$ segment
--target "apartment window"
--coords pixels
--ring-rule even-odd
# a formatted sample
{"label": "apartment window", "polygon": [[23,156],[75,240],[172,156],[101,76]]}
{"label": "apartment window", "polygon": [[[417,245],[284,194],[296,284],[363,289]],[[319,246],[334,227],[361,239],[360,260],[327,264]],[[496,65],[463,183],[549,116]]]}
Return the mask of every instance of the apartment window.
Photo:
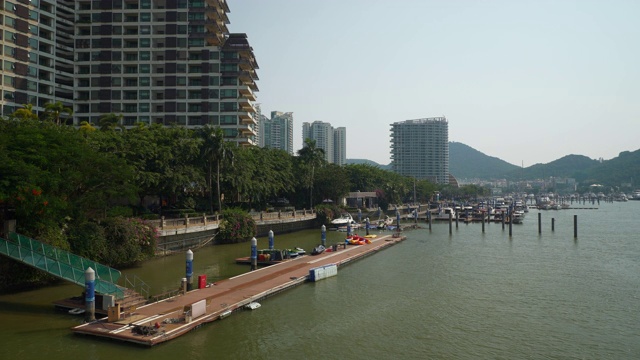
{"label": "apartment window", "polygon": [[28,66],[27,71],[27,75],[33,77],[37,77],[38,72],[36,68],[32,66]]}
{"label": "apartment window", "polygon": [[151,20],[151,13],[141,13],[140,16],[140,21],[143,22],[150,22]]}
{"label": "apartment window", "polygon": [[140,54],[140,60],[150,60],[151,55],[149,51],[141,51]]}
{"label": "apartment window", "polygon": [[[219,97],[219,91],[216,89],[210,89],[209,92],[209,98],[212,99],[218,99]],[[216,107],[217,109],[217,106]]]}
{"label": "apartment window", "polygon": [[201,91],[197,90],[192,90],[190,91],[189,92],[189,99],[201,99],[202,95]]}
{"label": "apartment window", "polygon": [[179,99],[186,99],[186,91],[184,90],[178,90],[176,94],[176,98]]}
{"label": "apartment window", "polygon": [[151,0],[141,0],[140,3],[140,8],[143,9],[150,9],[151,7]]}
{"label": "apartment window", "polygon": [[40,14],[34,10],[30,10],[29,13],[29,18],[36,21],[38,20],[38,15]]}
{"label": "apartment window", "polygon": [[[90,85],[89,79],[79,79],[78,82],[78,86],[81,87],[89,87]],[[88,99],[88,92],[86,92],[86,98],[83,98],[81,94],[80,100],[84,100]],[[83,94],[83,92],[79,93],[82,94]]]}
{"label": "apartment window", "polygon": [[184,103],[178,103],[177,106],[177,111],[181,112],[185,112],[186,110],[186,104]]}
{"label": "apartment window", "polygon": [[205,20],[205,17],[203,12],[191,12],[188,14],[188,18],[190,21],[195,20]]}
{"label": "apartment window", "polygon": [[189,39],[188,43],[190,47],[204,47],[204,39],[202,38],[196,38],[194,39]]}
{"label": "apartment window", "polygon": [[114,74],[118,74],[122,73],[122,70],[118,64],[115,64],[111,65],[111,73]]}
{"label": "apartment window", "polygon": [[120,100],[121,98],[121,91],[119,90],[112,90],[111,93],[111,100]]}
{"label": "apartment window", "polygon": [[112,41],[112,48],[121,48],[122,46],[122,39],[118,38],[113,38]]}
{"label": "apartment window", "polygon": [[137,86],[138,82],[137,78],[126,78],[125,81],[125,86]]}
{"label": "apartment window", "polygon": [[200,65],[190,65],[189,68],[189,73],[202,73],[202,66]]}
{"label": "apartment window", "polygon": [[220,121],[220,125],[236,125],[237,123],[237,116],[233,115],[223,115],[219,117]]}
{"label": "apartment window", "polygon": [[30,52],[28,55],[29,59],[30,62],[36,64],[38,63],[38,55],[35,53]]}
{"label": "apartment window", "polygon": [[29,25],[29,29],[30,33],[34,35],[38,35],[38,27],[34,25]]}
{"label": "apartment window", "polygon": [[14,18],[7,16],[5,18],[5,24],[8,26],[6,27],[15,28],[15,18]]}
{"label": "apartment window", "polygon": [[149,112],[150,110],[150,104],[148,103],[141,103],[139,109],[140,112]]}
{"label": "apartment window", "polygon": [[123,91],[123,99],[126,100],[137,100],[138,96],[137,95],[137,91]]}
{"label": "apartment window", "polygon": [[188,111],[191,112],[201,112],[201,105],[199,104],[189,104]]}
{"label": "apartment window", "polygon": [[38,86],[37,82],[31,80],[27,80],[27,90],[32,91],[37,91]]}
{"label": "apartment window", "polygon": [[222,89],[220,93],[220,97],[221,99],[230,98],[236,98],[238,97],[237,92],[237,90],[233,89]]}
{"label": "apartment window", "polygon": [[219,103],[215,102],[211,102],[213,103],[209,103],[209,112],[218,112],[219,107]]}
{"label": "apartment window", "polygon": [[118,77],[112,77],[111,80],[112,86],[121,86],[122,84],[122,78]]}
{"label": "apartment window", "polygon": [[4,54],[8,56],[12,56],[12,58],[15,54],[15,48],[14,48],[10,46],[5,45],[4,50]]}
{"label": "apartment window", "polygon": [[140,86],[149,86],[150,84],[150,78],[148,77],[140,77],[139,82],[140,80]]}
{"label": "apartment window", "polygon": [[220,78],[216,76],[213,76],[209,78],[210,84],[212,86],[219,86],[220,82]]}
{"label": "apartment window", "polygon": [[236,72],[238,71],[238,67],[237,64],[222,64],[221,67],[221,72]]}
{"label": "apartment window", "polygon": [[181,86],[185,86],[187,84],[187,80],[186,77],[177,77],[177,85]]}
{"label": "apartment window", "polygon": [[143,90],[139,91],[139,99],[144,100],[149,100],[150,98],[150,91],[148,90]]}
{"label": "apartment window", "polygon": [[125,60],[128,61],[134,61],[138,60],[138,54],[136,53],[126,53],[125,56]]}
{"label": "apartment window", "polygon": [[140,47],[143,48],[149,48],[151,45],[151,40],[148,38],[144,38],[140,39]]}
{"label": "apartment window", "polygon": [[189,78],[189,86],[201,86],[202,84],[202,80],[199,78]]}
{"label": "apartment window", "polygon": [[151,33],[151,27],[148,25],[143,25],[145,26],[140,26],[140,34],[142,34],[147,35]]}
{"label": "apartment window", "polygon": [[138,66],[136,65],[126,65],[124,68],[124,73],[129,74],[137,74],[138,72]]}
{"label": "apartment window", "polygon": [[29,43],[29,47],[34,48],[32,49],[37,49],[38,47],[38,40],[35,38],[29,38],[28,43]]}
{"label": "apartment window", "polygon": [[176,69],[176,73],[186,73],[186,64],[177,64]]}
{"label": "apartment window", "polygon": [[137,104],[124,104],[124,112],[127,113],[133,113],[137,112]]}
{"label": "apartment window", "polygon": [[140,64],[140,73],[150,73],[150,65],[148,64]]}

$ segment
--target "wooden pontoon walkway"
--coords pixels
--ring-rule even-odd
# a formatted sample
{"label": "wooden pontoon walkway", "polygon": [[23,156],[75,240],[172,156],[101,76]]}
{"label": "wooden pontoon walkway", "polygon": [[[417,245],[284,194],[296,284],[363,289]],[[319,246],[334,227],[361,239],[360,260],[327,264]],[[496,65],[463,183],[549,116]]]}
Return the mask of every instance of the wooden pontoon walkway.
{"label": "wooden pontoon walkway", "polygon": [[[217,282],[207,288],[193,290],[185,294],[137,308],[134,312],[127,314],[122,313],[119,320],[110,323],[104,318],[72,328],[73,333],[97,336],[151,346],[173,339],[203,324],[217,320],[253,301],[257,301],[302,283],[307,280],[310,269],[330,264],[342,265],[371,254],[406,239],[398,234],[383,236],[373,239],[371,244],[358,246],[349,246],[344,249],[342,245],[338,246],[338,250],[314,256],[307,255],[275,265],[262,268],[228,279]],[[189,321],[184,312],[184,307],[206,299],[206,313]]]}

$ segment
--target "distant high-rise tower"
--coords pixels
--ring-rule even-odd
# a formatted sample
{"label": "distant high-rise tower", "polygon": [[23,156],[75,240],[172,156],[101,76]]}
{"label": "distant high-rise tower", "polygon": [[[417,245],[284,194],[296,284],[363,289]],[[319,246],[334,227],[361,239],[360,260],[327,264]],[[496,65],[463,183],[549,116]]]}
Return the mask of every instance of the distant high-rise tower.
{"label": "distant high-rise tower", "polygon": [[84,121],[99,127],[101,118],[109,114],[122,115],[121,125],[129,128],[141,123],[197,128],[207,124],[222,128],[225,138],[241,145],[257,145],[257,126],[254,106],[258,65],[246,34],[228,32],[227,0],[186,1],[148,0],[102,1],[80,0],[27,0],[0,1],[0,27],[3,35],[0,39],[3,80],[0,86],[0,114],[6,117],[25,104],[31,104],[35,113],[43,112],[46,104],[59,101],[65,106],[73,109],[73,114],[64,122],[78,126]]}
{"label": "distant high-rise tower", "polygon": [[305,139],[309,138],[316,141],[316,147],[323,149],[325,153],[325,160],[330,163],[334,163],[342,166],[346,161],[346,128],[342,127],[335,129],[330,125],[332,124],[319,121],[314,121],[313,123],[303,122],[303,145]]}
{"label": "distant high-rise tower", "polygon": [[436,183],[445,184],[449,183],[449,158],[448,125],[447,119],[443,117],[436,117],[403,121],[391,124],[391,150],[392,170],[401,175],[414,177],[418,179],[426,179]]}
{"label": "distant high-rise tower", "polygon": [[339,127],[334,129],[333,133],[334,135],[333,146],[334,150],[333,159],[333,163],[341,166],[346,163],[346,127]]}
{"label": "distant high-rise tower", "polygon": [[285,113],[277,111],[271,111],[271,120],[264,117],[261,126],[261,146],[270,148],[279,149],[287,151],[290,155],[294,155],[293,146],[293,112],[287,112]]}

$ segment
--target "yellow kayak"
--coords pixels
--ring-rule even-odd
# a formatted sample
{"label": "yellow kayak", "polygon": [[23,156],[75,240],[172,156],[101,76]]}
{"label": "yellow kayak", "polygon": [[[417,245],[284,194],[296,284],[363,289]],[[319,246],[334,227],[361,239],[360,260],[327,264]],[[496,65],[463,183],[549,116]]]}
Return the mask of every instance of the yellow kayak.
{"label": "yellow kayak", "polygon": [[375,234],[369,234],[371,235],[366,235],[363,237],[368,238],[375,238],[378,236]]}

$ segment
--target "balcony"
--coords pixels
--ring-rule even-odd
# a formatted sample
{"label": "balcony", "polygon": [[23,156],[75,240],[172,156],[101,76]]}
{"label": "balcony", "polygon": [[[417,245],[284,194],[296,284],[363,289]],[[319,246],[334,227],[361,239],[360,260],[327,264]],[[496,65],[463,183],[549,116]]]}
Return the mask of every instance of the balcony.
{"label": "balcony", "polygon": [[241,120],[241,124],[247,125],[251,125],[256,124],[251,114],[252,113],[241,111],[239,113],[238,111],[238,116]]}
{"label": "balcony", "polygon": [[239,93],[247,99],[251,101],[256,101],[257,99],[255,95],[249,86],[240,86],[238,89]]}
{"label": "balcony", "polygon": [[244,112],[255,113],[256,111],[251,102],[246,98],[239,98],[238,101],[239,110]]}

